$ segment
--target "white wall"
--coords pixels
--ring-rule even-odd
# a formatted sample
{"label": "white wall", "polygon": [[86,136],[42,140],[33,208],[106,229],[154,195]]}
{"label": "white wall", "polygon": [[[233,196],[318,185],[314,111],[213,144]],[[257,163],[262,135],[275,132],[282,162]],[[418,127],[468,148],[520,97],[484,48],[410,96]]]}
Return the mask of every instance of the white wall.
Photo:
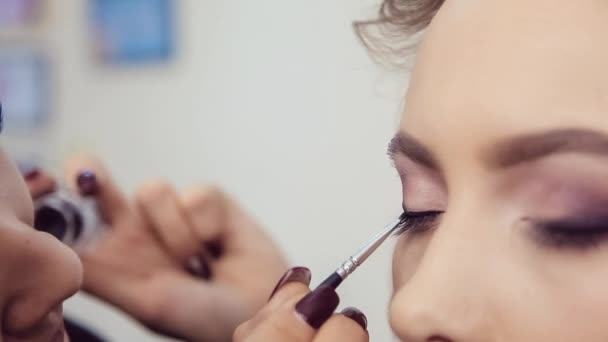
{"label": "white wall", "polygon": [[[118,180],[130,191],[145,177],[167,177],[180,186],[200,182],[215,182],[223,185],[263,222],[281,244],[293,263],[311,266],[317,282],[331,271],[349,254],[398,213],[400,206],[400,184],[385,154],[386,144],[397,126],[404,75],[389,75],[371,62],[351,31],[351,21],[370,15],[378,1],[326,0],[291,1],[281,0],[183,0],[178,2],[179,50],[175,62],[167,66],[110,69],[94,64],[89,47],[85,0],[49,1],[48,42],[55,66],[54,83],[56,120],[44,145],[52,160],[57,160],[78,149],[91,150],[105,159],[115,172]],[[392,246],[388,245],[340,289],[343,305],[356,305],[369,316],[372,341],[389,341],[392,335],[386,322],[386,307],[390,294],[390,253]],[[68,302],[67,312],[95,325],[115,341],[156,341],[136,326],[126,322],[119,316],[80,297]]]}

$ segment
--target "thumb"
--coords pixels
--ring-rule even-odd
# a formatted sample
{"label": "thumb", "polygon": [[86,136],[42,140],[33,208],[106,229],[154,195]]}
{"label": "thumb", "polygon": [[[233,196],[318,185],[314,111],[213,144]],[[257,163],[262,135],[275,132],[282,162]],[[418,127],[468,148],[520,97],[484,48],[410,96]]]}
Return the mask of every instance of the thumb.
{"label": "thumb", "polygon": [[295,268],[288,271],[279,283],[270,301],[258,314],[254,319],[240,327],[235,333],[235,341],[244,342],[279,341],[308,342],[313,340],[317,334],[318,330],[332,315],[339,303],[339,297],[333,289],[328,287],[320,287],[311,292],[308,287],[309,277],[304,284],[300,282],[304,271],[310,272],[303,268]]}

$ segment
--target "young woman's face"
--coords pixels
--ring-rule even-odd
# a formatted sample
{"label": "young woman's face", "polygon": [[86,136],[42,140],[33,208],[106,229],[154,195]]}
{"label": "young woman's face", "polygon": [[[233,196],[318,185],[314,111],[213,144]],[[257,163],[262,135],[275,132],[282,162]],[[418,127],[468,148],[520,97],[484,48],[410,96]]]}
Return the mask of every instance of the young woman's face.
{"label": "young woman's face", "polygon": [[1,329],[0,342],[59,342],[67,340],[63,327],[62,302],[76,292],[80,286],[82,275],[82,269],[77,256],[49,234],[38,232],[32,228],[33,218],[33,208],[31,199],[22,178],[9,158],[0,150],[0,315]]}
{"label": "young woman's face", "polygon": [[403,206],[413,217],[400,238],[393,258],[394,294],[390,308],[390,321],[395,332],[402,341],[608,341],[608,152],[608,2],[587,0],[578,1],[556,0],[448,0],[433,21],[418,52],[400,132],[391,147],[403,184]]}

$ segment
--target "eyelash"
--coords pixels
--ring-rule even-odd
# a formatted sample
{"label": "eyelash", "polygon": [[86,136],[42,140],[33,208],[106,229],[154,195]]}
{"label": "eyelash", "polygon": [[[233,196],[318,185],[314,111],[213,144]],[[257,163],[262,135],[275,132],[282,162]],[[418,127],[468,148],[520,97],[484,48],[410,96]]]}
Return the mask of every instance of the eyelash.
{"label": "eyelash", "polygon": [[[608,216],[592,217],[594,216],[585,216],[581,218],[574,218],[555,221],[537,221],[526,219],[532,223],[536,240],[541,244],[545,246],[557,249],[572,249],[585,250],[591,248],[597,247],[603,242],[608,240]],[[444,212],[438,211],[432,211],[412,212],[405,209],[400,218],[400,222],[395,231],[394,235],[399,236],[406,233],[412,234],[416,234],[424,232],[435,227],[437,220]]]}
{"label": "eyelash", "polygon": [[537,232],[536,237],[539,242],[549,247],[565,249],[587,249],[599,246],[601,242],[608,239],[608,219],[582,218],[584,219],[570,219],[552,222],[537,222],[534,224]]}
{"label": "eyelash", "polygon": [[[550,222],[532,222],[535,236],[538,242],[548,247],[563,249],[586,249],[596,247],[605,240],[608,240],[608,218],[604,219],[599,219],[587,218],[585,219],[575,219]],[[405,210],[400,217],[401,221],[395,231],[394,235],[399,236],[406,233],[411,234],[416,234],[421,233],[433,228],[436,224],[438,218],[444,213],[439,211],[409,212]]]}
{"label": "eyelash", "polygon": [[400,221],[401,220],[396,229],[394,235],[397,236],[401,235],[407,232],[413,234],[424,232],[434,227],[436,220],[443,212],[437,211],[411,212],[405,210],[400,217]]}

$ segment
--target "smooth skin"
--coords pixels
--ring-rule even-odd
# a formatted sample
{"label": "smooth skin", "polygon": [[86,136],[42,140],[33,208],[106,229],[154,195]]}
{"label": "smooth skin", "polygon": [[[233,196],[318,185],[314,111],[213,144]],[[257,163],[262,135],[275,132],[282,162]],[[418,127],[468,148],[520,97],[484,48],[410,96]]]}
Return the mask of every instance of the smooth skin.
{"label": "smooth skin", "polygon": [[[535,238],[538,230],[524,220],[600,215],[606,211],[604,199],[608,193],[608,159],[605,154],[567,151],[511,167],[489,166],[487,154],[514,137],[566,130],[579,130],[608,134],[608,45],[605,38],[608,31],[608,3],[604,1],[527,0],[448,0],[433,21],[419,50],[400,130],[414,137],[433,154],[439,167],[434,170],[415,164],[403,154],[396,157],[396,167],[403,176],[404,206],[411,211],[438,210],[445,212],[430,231],[401,236],[393,261],[394,293],[390,308],[390,322],[401,341],[578,341],[597,342],[608,341],[605,318],[608,314],[608,267],[608,249],[603,240],[582,248],[563,243],[559,246],[543,243],[546,238]],[[585,138],[564,139],[563,144],[577,145]],[[425,192],[415,190],[421,184],[430,184]]]}
{"label": "smooth skin", "polygon": [[[397,337],[406,342],[503,341],[601,342],[608,341],[605,319],[608,315],[608,246],[601,231],[608,229],[605,213],[608,209],[608,156],[604,137],[608,136],[608,2],[588,0],[577,1],[555,0],[448,0],[431,23],[417,51],[400,131],[408,144],[394,153],[395,165],[403,181],[404,208],[409,212],[443,211],[420,228],[400,236],[393,258],[393,294],[389,310],[390,323]],[[594,227],[596,233],[550,235],[533,222],[572,219]],[[499,154],[512,153],[511,162],[545,144],[547,134],[559,132],[560,147],[515,166],[497,161]],[[286,336],[295,332],[280,332],[276,328],[261,339],[256,331],[251,333],[251,341],[290,341]],[[432,167],[414,157],[412,140],[432,157]],[[298,329],[292,308],[282,309],[282,320],[292,320],[292,329]],[[523,137],[544,139],[528,139],[529,144],[515,148],[514,141]],[[563,225],[561,229],[575,230],[581,228],[572,223]],[[278,319],[266,313],[268,323],[257,323],[260,327]],[[311,333],[306,341],[316,340]]]}
{"label": "smooth skin", "polygon": [[[401,341],[533,341],[595,342],[608,341],[605,318],[608,314],[608,248],[602,239],[587,247],[547,244],[545,236],[525,220],[601,215],[606,209],[608,158],[600,149],[591,152],[563,151],[510,167],[488,164],[488,160],[497,156],[494,146],[500,144],[509,151],[511,138],[567,130],[593,131],[601,135],[608,134],[608,42],[608,3],[604,1],[526,0],[448,0],[432,22],[419,49],[407,97],[401,129],[424,145],[433,155],[439,167],[433,170],[415,163],[403,154],[396,155],[396,167],[403,176],[404,206],[411,211],[439,210],[445,212],[428,231],[402,235],[395,250],[393,262],[394,293],[390,308],[390,323]],[[563,140],[563,145],[575,146],[585,139],[580,137]],[[419,191],[423,183],[427,191]],[[539,145],[530,143],[528,149]]]}

